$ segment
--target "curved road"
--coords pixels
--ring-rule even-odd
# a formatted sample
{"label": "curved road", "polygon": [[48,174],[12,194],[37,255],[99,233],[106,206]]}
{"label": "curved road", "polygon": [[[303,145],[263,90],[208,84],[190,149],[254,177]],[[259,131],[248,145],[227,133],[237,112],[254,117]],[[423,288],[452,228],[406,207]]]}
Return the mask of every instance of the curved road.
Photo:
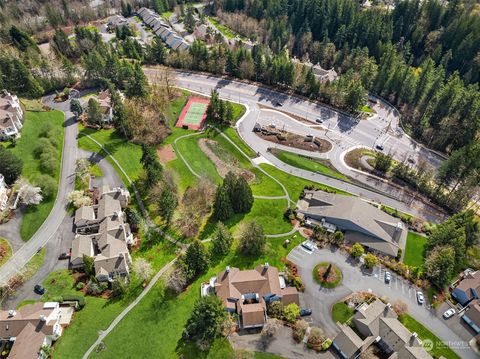
{"label": "curved road", "polygon": [[[237,130],[244,141],[256,152],[277,168],[287,173],[317,182],[326,184],[354,194],[371,201],[377,202],[429,221],[438,222],[444,218],[435,209],[416,199],[409,194],[375,179],[371,179],[367,187],[359,186],[320,174],[307,171],[285,164],[267,151],[271,144],[255,135],[252,130],[262,113],[260,106],[274,107],[277,102],[283,103],[281,109],[301,118],[313,125],[317,116],[326,119],[326,125],[330,134],[335,137],[338,144],[332,152],[343,152],[345,149],[360,145],[371,147],[378,143],[384,144],[386,153],[395,148],[394,157],[401,159],[405,156],[414,153],[419,157],[426,159],[433,166],[438,166],[442,159],[434,153],[425,149],[405,135],[398,125],[398,117],[396,110],[380,105],[376,107],[379,114],[376,118],[365,121],[357,121],[345,115],[320,105],[287,94],[250,84],[240,82],[209,75],[176,71],[177,86],[209,96],[212,89],[216,89],[221,97],[247,106],[247,112],[237,124]],[[151,81],[155,81],[158,69],[144,68],[145,73]],[[339,154],[334,153],[331,158],[338,158]],[[383,131],[386,137],[378,136]]]}
{"label": "curved road", "polygon": [[20,272],[27,262],[37,253],[39,249],[45,246],[50,239],[54,237],[63,220],[67,214],[67,207],[68,203],[67,196],[74,189],[75,173],[75,164],[77,156],[77,124],[73,115],[69,110],[69,101],[61,103],[53,103],[53,95],[44,98],[44,103],[53,108],[64,112],[65,116],[64,125],[64,139],[62,156],[60,177],[58,191],[54,206],[46,220],[29,241],[19,248],[7,262],[0,267],[0,285],[6,284],[8,280]]}

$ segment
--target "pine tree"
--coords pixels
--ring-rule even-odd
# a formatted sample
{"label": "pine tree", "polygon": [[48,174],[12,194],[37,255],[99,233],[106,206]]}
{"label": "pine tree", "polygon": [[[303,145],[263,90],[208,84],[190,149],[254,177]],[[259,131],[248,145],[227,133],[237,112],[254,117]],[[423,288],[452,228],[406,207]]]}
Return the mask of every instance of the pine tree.
{"label": "pine tree", "polygon": [[225,221],[232,217],[234,213],[232,206],[228,189],[224,185],[220,185],[217,189],[214,202],[213,208],[213,217],[220,221]]}
{"label": "pine tree", "polygon": [[139,62],[136,62],[133,69],[133,78],[127,86],[126,91],[126,95],[129,97],[145,97],[148,91],[147,86],[147,79],[143,71]]}
{"label": "pine tree", "polygon": [[191,280],[201,274],[205,272],[208,268],[209,262],[209,258],[208,253],[203,243],[197,239],[189,245],[182,259],[184,263],[187,275],[188,280]]}
{"label": "pine tree", "polygon": [[214,233],[212,237],[212,246],[211,250],[213,255],[222,256],[226,255],[230,249],[231,245],[232,245],[233,239],[232,235],[226,226],[222,222],[218,222]]}
{"label": "pine tree", "polygon": [[251,189],[246,180],[242,176],[238,176],[235,181],[231,199],[232,206],[235,213],[248,213],[251,209],[253,205],[254,199]]}
{"label": "pine tree", "polygon": [[162,192],[160,196],[158,205],[159,211],[160,216],[165,220],[167,224],[170,224],[172,218],[175,210],[178,204],[177,198],[174,192],[169,188],[165,188]]}

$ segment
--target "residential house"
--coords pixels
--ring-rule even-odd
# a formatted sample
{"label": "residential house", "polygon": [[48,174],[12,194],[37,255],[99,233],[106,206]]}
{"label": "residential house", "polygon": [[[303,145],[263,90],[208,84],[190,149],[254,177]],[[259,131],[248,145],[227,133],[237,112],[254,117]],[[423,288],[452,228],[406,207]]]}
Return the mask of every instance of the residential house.
{"label": "residential house", "polygon": [[115,31],[116,28],[124,26],[128,24],[128,22],[126,18],[120,15],[115,15],[111,17],[110,17],[107,23],[107,29],[111,31]]}
{"label": "residential house", "polygon": [[113,109],[111,99],[111,95],[109,91],[110,90],[102,90],[96,97],[96,99],[99,104],[101,111],[103,115],[103,121],[107,123],[109,123],[113,121]]}
{"label": "residential house", "polygon": [[17,310],[0,311],[0,340],[13,343],[7,358],[14,359],[35,359],[39,358],[46,359],[48,356],[41,351],[42,346],[50,347],[52,343],[59,338],[62,334],[63,329],[60,323],[61,311],[58,302],[39,302],[32,304],[28,304]]}
{"label": "residential house", "polygon": [[232,314],[234,313],[238,314],[240,328],[248,328],[261,327],[265,324],[267,317],[267,304],[272,301],[280,301],[285,305],[292,303],[299,304],[299,296],[296,288],[285,286],[284,278],[280,276],[276,267],[269,266],[267,262],[265,265],[259,265],[253,270],[240,270],[236,268],[227,267],[226,270],[219,273],[213,283],[215,293],[222,301],[227,311]]}
{"label": "residential house", "polygon": [[391,309],[391,305],[383,303],[380,299],[376,299],[372,304],[364,304],[356,313],[353,318],[352,324],[355,330],[346,325],[341,325],[341,332],[334,338],[332,346],[341,357],[348,359],[358,358],[367,348],[373,345],[387,358],[404,359],[433,359],[422,346],[422,344],[416,333],[412,333],[399,321],[396,313]]}
{"label": "residential house", "polygon": [[74,221],[77,234],[72,243],[72,250],[70,262],[72,269],[83,269],[84,263],[83,259],[84,255],[94,258],[94,265],[96,278],[101,281],[111,281],[117,276],[127,276],[132,262],[128,247],[134,244],[134,238],[131,232],[129,224],[125,222],[125,215],[122,210],[126,208],[131,197],[127,190],[119,188],[110,189],[107,185],[97,190],[99,198],[96,204],[79,208],[76,212]]}
{"label": "residential house", "polygon": [[8,201],[8,188],[5,182],[4,177],[0,172],[0,211],[2,211],[6,209]]}
{"label": "residential house", "polygon": [[315,65],[309,62],[302,62],[295,58],[294,57],[293,62],[300,64],[301,64],[312,70],[315,77],[318,81],[323,83],[327,82],[331,82],[335,81],[338,77],[338,75],[334,68],[332,68],[328,70],[324,69],[318,64]]}
{"label": "residential house", "polygon": [[456,283],[455,287],[452,291],[451,295],[461,306],[465,307],[473,301],[477,299],[480,299],[479,295],[480,291],[480,271],[468,271],[461,280]]}
{"label": "residential house", "polygon": [[404,249],[406,243],[407,229],[403,223],[394,217],[387,214],[371,204],[357,197],[334,194],[321,191],[305,191],[305,197],[298,202],[297,215],[306,220],[313,226],[320,226],[331,232],[339,229],[345,232],[345,239],[351,243],[358,242],[372,251],[391,256],[396,257],[399,249]]}
{"label": "residential house", "polygon": [[0,91],[0,140],[7,140],[12,138],[16,138],[20,136],[20,131],[23,126],[24,114],[19,101],[16,95],[11,94],[6,90]]}
{"label": "residential house", "polygon": [[480,271],[467,270],[464,274],[462,278],[454,283],[451,295],[464,309],[464,310],[461,316],[462,320],[469,326],[476,335],[480,337],[480,299],[479,295],[480,291]]}

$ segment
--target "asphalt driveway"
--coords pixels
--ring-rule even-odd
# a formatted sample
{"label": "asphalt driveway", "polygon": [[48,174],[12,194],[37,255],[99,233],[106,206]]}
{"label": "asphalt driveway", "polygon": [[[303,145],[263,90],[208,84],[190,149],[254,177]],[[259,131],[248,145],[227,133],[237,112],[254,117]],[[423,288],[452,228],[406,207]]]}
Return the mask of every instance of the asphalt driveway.
{"label": "asphalt driveway", "polygon": [[[385,297],[392,303],[399,299],[407,303],[409,313],[445,342],[451,344],[453,350],[463,358],[478,358],[475,352],[469,347],[467,342],[450,329],[449,324],[442,319],[440,311],[430,307],[428,302],[423,305],[419,305],[416,300],[416,291],[419,289],[392,273],[391,283],[387,285],[384,281],[384,269],[380,267],[374,268],[373,272],[366,273],[361,270],[359,263],[352,262],[351,258],[339,250],[323,249],[316,249],[311,253],[299,246],[291,251],[287,258],[297,265],[298,269],[306,288],[305,292],[301,297],[301,306],[310,307],[313,311],[312,320],[314,324],[321,326],[329,336],[334,336],[339,330],[331,317],[331,309],[334,304],[353,292],[362,291],[370,291],[380,296]],[[343,273],[343,281],[339,286],[333,289],[322,288],[313,280],[312,271],[315,265],[323,261],[328,261],[337,265]]]}

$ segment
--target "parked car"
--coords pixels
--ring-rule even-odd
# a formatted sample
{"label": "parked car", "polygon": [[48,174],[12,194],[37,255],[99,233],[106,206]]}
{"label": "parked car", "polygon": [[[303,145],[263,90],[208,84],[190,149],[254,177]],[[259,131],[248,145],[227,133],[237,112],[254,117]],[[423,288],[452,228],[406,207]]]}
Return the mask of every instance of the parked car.
{"label": "parked car", "polygon": [[313,251],[314,249],[314,244],[313,246],[312,242],[308,241],[304,241],[302,244],[302,247],[310,251]]}
{"label": "parked car", "polygon": [[316,122],[318,123],[322,123],[325,121],[323,119],[319,117],[319,118],[316,119]]}
{"label": "parked car", "polygon": [[424,296],[422,292],[418,291],[417,294],[417,301],[419,304],[423,304],[424,302]]}
{"label": "parked car", "polygon": [[387,271],[386,273],[385,271],[385,283],[388,283],[386,284],[390,283],[391,279],[391,273]]}
{"label": "parked car", "polygon": [[308,308],[302,308],[300,311],[300,316],[308,316],[312,314],[312,310]]}
{"label": "parked car", "polygon": [[65,260],[70,258],[71,257],[71,253],[69,252],[63,252],[65,253],[61,253],[58,258],[60,260]]}
{"label": "parked car", "polygon": [[34,292],[40,295],[43,295],[45,292],[46,291],[44,287],[38,284],[34,286]]}
{"label": "parked car", "polygon": [[382,151],[384,150],[384,146],[382,144],[379,144],[375,145],[375,148],[378,150]]}
{"label": "parked car", "polygon": [[443,313],[443,317],[446,319],[450,318],[451,317],[455,314],[455,309],[451,308],[449,309]]}

